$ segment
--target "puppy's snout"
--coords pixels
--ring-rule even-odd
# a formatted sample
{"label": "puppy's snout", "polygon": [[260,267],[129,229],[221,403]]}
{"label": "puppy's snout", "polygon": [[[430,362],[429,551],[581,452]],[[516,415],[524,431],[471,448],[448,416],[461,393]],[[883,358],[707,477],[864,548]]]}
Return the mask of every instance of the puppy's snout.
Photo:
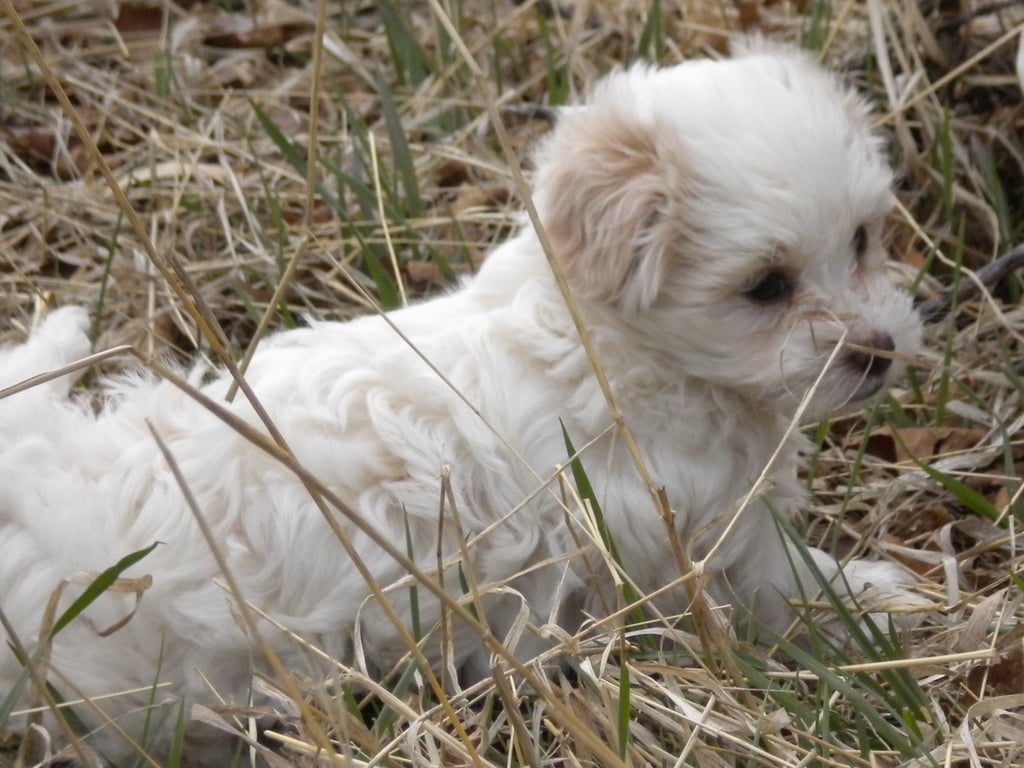
{"label": "puppy's snout", "polygon": [[872,351],[885,352],[895,352],[895,342],[889,334],[884,332],[876,332],[863,339],[858,339],[856,343],[857,348],[849,350],[847,354],[848,364],[864,374],[874,376],[881,376],[887,372],[892,362],[891,358],[875,355]]}

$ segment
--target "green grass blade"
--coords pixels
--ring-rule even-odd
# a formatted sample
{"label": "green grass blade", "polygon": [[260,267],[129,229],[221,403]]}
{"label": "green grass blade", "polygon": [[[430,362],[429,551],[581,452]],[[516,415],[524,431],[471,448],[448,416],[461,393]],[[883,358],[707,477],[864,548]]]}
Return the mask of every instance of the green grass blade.
{"label": "green grass blade", "polygon": [[[423,638],[421,623],[418,588],[414,582],[409,591],[411,626],[412,637],[417,643]],[[412,536],[409,524],[408,514],[403,505],[403,518],[406,543],[406,554],[412,562],[416,562],[412,541]]]}
{"label": "green grass blade", "polygon": [[551,106],[559,106],[567,103],[570,96],[570,78],[565,65],[565,58],[562,46],[552,37],[543,7],[538,7],[537,12],[538,29],[544,44],[545,67],[548,101]]}
{"label": "green grass blade", "polygon": [[[336,195],[331,194],[319,180],[315,188],[326,203],[339,213],[349,226],[361,247],[361,254],[368,273],[377,287],[379,301],[383,309],[391,309],[400,305],[400,298],[395,281],[384,264],[384,257],[373,245],[367,242]],[[262,127],[292,167],[300,174],[305,176],[307,167],[304,151],[288,139],[258,104],[252,103],[252,107]],[[376,197],[370,188],[354,177],[331,164],[322,163],[327,170],[356,195],[368,219],[376,218]]]}
{"label": "green grass blade", "polygon": [[822,51],[829,34],[829,27],[833,17],[831,0],[816,0],[810,6],[805,17],[806,21],[801,39],[801,46],[806,50],[816,52]]}
{"label": "green grass blade", "polygon": [[617,733],[619,757],[625,762],[629,743],[629,729],[631,718],[631,695],[630,674],[628,660],[624,658],[620,662],[619,675],[619,690],[617,720]]}
{"label": "green grass blade", "polygon": [[112,586],[122,573],[151,553],[161,542],[157,542],[144,549],[139,550],[124,557],[113,566],[105,570],[94,579],[78,598],[67,608],[55,622],[48,636],[51,640],[64,628],[79,615],[93,602]]}
{"label": "green grass blade", "polygon": [[[564,423],[560,421],[564,441],[570,460],[569,464],[574,482],[581,497],[588,502],[591,508],[599,534],[613,561],[621,568],[623,564],[610,531],[607,526],[602,509],[592,485],[578,456]],[[623,598],[628,605],[639,601],[639,596],[630,582],[626,581],[622,584]],[[646,621],[642,609],[637,608],[629,612],[629,621],[634,624],[641,625]]]}
{"label": "green grass blade", "polygon": [[423,81],[432,70],[429,59],[411,33],[403,15],[391,0],[378,0],[377,5],[386,34],[397,78],[400,84],[410,82],[417,85]]}
{"label": "green grass blade", "polygon": [[[926,753],[923,742],[912,734],[907,734],[902,730],[903,712],[893,708],[886,699],[873,695],[869,698],[859,688],[869,676],[862,672],[849,677],[832,669],[829,665],[794,644],[779,637],[777,642],[784,653],[803,667],[815,674],[820,684],[841,694],[863,721],[874,731],[887,747],[896,750],[905,758],[918,757]],[[894,725],[897,720],[902,726]]]}
{"label": "green grass blade", "polygon": [[267,113],[255,102],[250,102],[255,114],[263,129],[282,153],[289,164],[305,177],[307,172],[306,155],[296,144],[289,140],[271,119]]}
{"label": "green grass blade", "polygon": [[395,281],[390,272],[384,265],[384,261],[372,246],[366,245],[362,252],[363,260],[367,271],[377,287],[378,299],[381,308],[386,311],[397,308],[401,305],[401,299]]}
{"label": "green grass blade", "polygon": [[[383,79],[378,77],[377,92],[381,100],[381,108],[390,140],[395,176],[401,180],[405,195],[405,211],[410,218],[422,217],[424,206],[420,193],[415,165],[399,112],[391,90]],[[398,196],[396,188],[392,194],[397,203]]]}
{"label": "green grass blade", "polygon": [[184,742],[186,718],[185,713],[185,701],[182,697],[178,702],[177,713],[175,719],[173,733],[170,746],[164,768],[180,768],[184,755]]}
{"label": "green grass blade", "polygon": [[930,477],[939,483],[956,498],[959,503],[976,514],[995,523],[1006,526],[1006,520],[1000,520],[1001,516],[998,508],[982,495],[965,484],[911,455],[895,430],[893,435],[913,462]]}
{"label": "green grass blade", "polygon": [[600,504],[566,428],[564,423],[560,421],[564,441],[570,460],[569,466],[575,483],[581,497],[590,503],[602,542],[611,554],[612,558],[617,564],[621,565],[620,558],[612,536],[606,525]]}
{"label": "green grass blade", "polygon": [[[878,627],[869,615],[858,610],[852,611],[837,593],[835,587],[820,570],[794,529],[787,521],[776,517],[776,522],[781,534],[795,544],[787,552],[796,551],[804,565],[816,579],[823,595],[828,601],[851,641],[855,643],[865,658],[871,661],[883,661],[905,657],[903,649],[898,645],[894,636]],[[915,713],[923,712],[928,705],[927,698],[917,682],[907,670],[884,670],[878,674],[889,687],[888,691],[866,675],[860,683],[879,700],[887,702],[891,712],[899,712],[904,721],[913,720]],[[822,643],[823,639],[810,618],[805,616],[804,623],[808,628],[817,657],[823,657],[830,643]],[[801,598],[806,601],[808,597],[801,586]],[[857,610],[856,595],[849,595]]]}
{"label": "green grass blade", "polygon": [[655,62],[663,61],[666,51],[665,38],[662,20],[661,0],[651,0],[646,19],[637,47],[637,53],[640,58]]}
{"label": "green grass blade", "polygon": [[[23,693],[29,679],[29,673],[27,668],[23,667],[18,678],[12,686],[10,690],[6,692],[0,700],[0,728],[3,728],[9,720],[12,713],[17,702]],[[17,656],[13,648],[8,644],[9,651]]]}
{"label": "green grass blade", "polygon": [[123,212],[119,211],[111,234],[101,276],[98,295],[91,314],[91,321],[88,335],[91,343],[90,347],[91,351],[96,352],[95,344],[100,334],[100,322],[103,316],[114,258],[119,246],[119,237],[124,220]]}
{"label": "green grass blade", "polygon": [[[399,719],[398,712],[388,705],[384,705],[373,726],[373,733],[380,738],[391,738],[393,734],[392,729]],[[403,668],[399,678],[389,690],[400,699],[406,696],[415,681],[418,668],[415,661],[409,661]]]}
{"label": "green grass blade", "polygon": [[[307,175],[308,168],[306,160],[306,151],[286,137],[265,111],[255,102],[249,101],[258,121],[265,132],[282,154],[285,159],[304,179]],[[340,202],[320,181],[316,182],[316,190],[326,203],[336,210],[342,209]]]}

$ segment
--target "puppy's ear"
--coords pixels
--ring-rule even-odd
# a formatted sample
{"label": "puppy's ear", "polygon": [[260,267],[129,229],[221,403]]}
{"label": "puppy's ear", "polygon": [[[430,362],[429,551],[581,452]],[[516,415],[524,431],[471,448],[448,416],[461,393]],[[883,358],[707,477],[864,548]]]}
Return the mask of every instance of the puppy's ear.
{"label": "puppy's ear", "polygon": [[630,111],[630,100],[611,104],[608,100],[563,113],[555,130],[542,147],[537,170],[537,201],[542,221],[569,283],[579,296],[590,300],[613,302],[628,311],[640,311],[651,306],[657,298],[665,274],[667,242],[663,232],[666,215],[666,179],[660,168],[654,127]]}

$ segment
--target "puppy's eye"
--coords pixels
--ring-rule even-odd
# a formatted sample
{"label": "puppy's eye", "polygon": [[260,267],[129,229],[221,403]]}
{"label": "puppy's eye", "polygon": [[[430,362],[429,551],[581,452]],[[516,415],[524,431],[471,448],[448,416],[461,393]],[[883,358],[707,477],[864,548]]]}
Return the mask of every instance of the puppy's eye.
{"label": "puppy's eye", "polygon": [[771,272],[766,275],[752,288],[746,291],[746,295],[755,301],[762,303],[769,303],[774,302],[787,295],[790,291],[791,286],[788,278],[780,272]]}
{"label": "puppy's eye", "polygon": [[851,244],[852,248],[857,259],[860,260],[864,255],[866,251],[868,243],[868,235],[865,227],[861,224],[855,231]]}

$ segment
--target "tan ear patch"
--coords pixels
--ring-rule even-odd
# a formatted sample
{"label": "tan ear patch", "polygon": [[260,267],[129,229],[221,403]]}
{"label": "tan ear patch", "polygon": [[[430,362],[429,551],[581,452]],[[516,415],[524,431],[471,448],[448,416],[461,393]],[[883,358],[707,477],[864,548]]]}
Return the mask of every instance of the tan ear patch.
{"label": "tan ear patch", "polygon": [[651,252],[650,228],[662,210],[666,199],[665,180],[659,168],[655,128],[618,109],[609,109],[606,104],[600,108],[588,107],[567,115],[543,148],[538,175],[538,194],[542,221],[571,286],[585,299],[611,301],[618,300],[645,305],[657,294],[657,285],[630,285],[634,280],[658,280],[660,269],[639,263],[646,258],[661,260],[661,254]]}

